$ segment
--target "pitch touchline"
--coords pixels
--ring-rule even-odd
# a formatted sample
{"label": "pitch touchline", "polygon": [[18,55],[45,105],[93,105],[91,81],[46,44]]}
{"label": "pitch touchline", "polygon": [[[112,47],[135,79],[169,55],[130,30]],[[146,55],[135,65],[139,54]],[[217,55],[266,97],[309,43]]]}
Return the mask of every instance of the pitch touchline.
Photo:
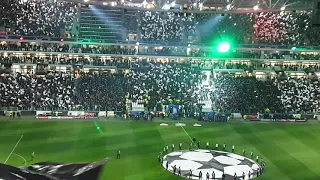
{"label": "pitch touchline", "polygon": [[4,163],[5,165],[6,163],[10,157],[17,146],[23,137],[23,135],[22,135],[16,144],[7,158]]}

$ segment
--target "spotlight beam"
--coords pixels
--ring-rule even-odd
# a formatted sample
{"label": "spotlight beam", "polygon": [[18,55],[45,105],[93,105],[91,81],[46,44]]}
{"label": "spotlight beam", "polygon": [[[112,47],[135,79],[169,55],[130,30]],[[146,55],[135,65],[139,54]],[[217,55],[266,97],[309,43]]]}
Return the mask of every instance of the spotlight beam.
{"label": "spotlight beam", "polygon": [[273,8],[278,4],[280,0],[277,0],[276,3],[273,4],[272,8]]}
{"label": "spotlight beam", "polygon": [[286,5],[286,6],[290,6],[300,3],[298,2],[295,2],[291,3]]}
{"label": "spotlight beam", "polygon": [[[272,7],[265,1],[267,0],[263,0],[264,6],[265,4],[268,8]],[[268,2],[270,3],[271,0]]]}
{"label": "spotlight beam", "polygon": [[235,5],[234,6],[237,10],[237,7],[241,7],[241,6],[244,1],[245,0],[240,0],[242,1],[238,4],[234,3]]}
{"label": "spotlight beam", "polygon": [[204,0],[201,2],[203,4],[208,1],[206,0]]}
{"label": "spotlight beam", "polygon": [[[272,0],[269,0],[269,7],[272,7]],[[278,1],[279,1],[280,0],[278,0]]]}

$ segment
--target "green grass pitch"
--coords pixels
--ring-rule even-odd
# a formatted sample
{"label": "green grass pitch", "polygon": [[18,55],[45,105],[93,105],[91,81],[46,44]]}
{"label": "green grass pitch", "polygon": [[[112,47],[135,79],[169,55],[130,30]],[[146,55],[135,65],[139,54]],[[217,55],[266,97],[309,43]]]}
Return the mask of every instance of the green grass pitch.
{"label": "green grass pitch", "polygon": [[[160,120],[152,122],[138,122],[96,121],[91,120],[81,121],[31,121],[31,117],[20,120],[6,119],[2,117],[0,123],[0,161],[4,162],[22,135],[23,137],[16,147],[8,160],[7,165],[22,166],[25,158],[29,162],[31,153],[35,151],[35,159],[33,163],[43,161],[65,162],[66,163],[99,161],[106,157],[112,158],[105,167],[101,174],[100,179],[133,180],[167,180],[181,179],[163,169],[159,164],[157,158],[158,154],[167,143],[170,148],[172,143],[183,143],[184,148],[188,148],[190,140],[186,132],[193,138],[194,136],[204,145],[208,141],[212,147],[217,143],[221,144],[226,143],[229,149],[234,144],[239,155],[245,146],[248,155],[252,150],[266,161],[265,173],[257,179],[264,180],[320,180],[320,124],[315,123],[293,124],[271,123],[202,123],[203,127],[193,127],[194,120],[183,121],[188,125],[185,127],[186,133],[182,128],[174,126],[175,121],[169,121],[167,127],[159,126]],[[116,159],[116,153],[119,148],[121,152],[121,160]]]}

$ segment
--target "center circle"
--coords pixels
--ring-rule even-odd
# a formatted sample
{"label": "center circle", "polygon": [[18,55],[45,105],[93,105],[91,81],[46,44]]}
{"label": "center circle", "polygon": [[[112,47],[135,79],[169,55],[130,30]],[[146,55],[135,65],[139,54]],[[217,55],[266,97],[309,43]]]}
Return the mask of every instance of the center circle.
{"label": "center circle", "polygon": [[[213,179],[213,177],[218,180],[223,179],[223,175],[225,180],[234,180],[236,175],[237,179],[252,179],[260,175],[261,175],[261,166],[254,161],[248,158],[233,153],[220,151],[210,150],[199,149],[195,150],[189,150],[173,152],[166,155],[163,158],[162,166],[169,171],[177,175],[190,179],[206,179],[209,174],[209,179]],[[199,178],[200,173],[202,178]]]}

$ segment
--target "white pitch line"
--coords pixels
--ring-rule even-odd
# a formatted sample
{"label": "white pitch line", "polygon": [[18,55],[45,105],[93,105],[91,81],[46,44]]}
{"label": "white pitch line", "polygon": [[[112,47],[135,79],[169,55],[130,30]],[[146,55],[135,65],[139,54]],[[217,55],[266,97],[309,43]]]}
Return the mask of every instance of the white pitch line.
{"label": "white pitch line", "polygon": [[14,147],[11,152],[8,156],[4,163],[5,165],[6,163],[10,157],[17,146],[23,137],[23,135],[22,135]]}
{"label": "white pitch line", "polygon": [[183,126],[180,126],[184,131],[190,139],[191,141],[192,142],[193,142],[192,138],[190,136],[184,128]]}
{"label": "white pitch line", "polygon": [[24,163],[26,166],[27,162],[26,159],[22,156],[18,154],[14,153],[11,154],[14,155],[15,155],[21,158],[25,161]]}

